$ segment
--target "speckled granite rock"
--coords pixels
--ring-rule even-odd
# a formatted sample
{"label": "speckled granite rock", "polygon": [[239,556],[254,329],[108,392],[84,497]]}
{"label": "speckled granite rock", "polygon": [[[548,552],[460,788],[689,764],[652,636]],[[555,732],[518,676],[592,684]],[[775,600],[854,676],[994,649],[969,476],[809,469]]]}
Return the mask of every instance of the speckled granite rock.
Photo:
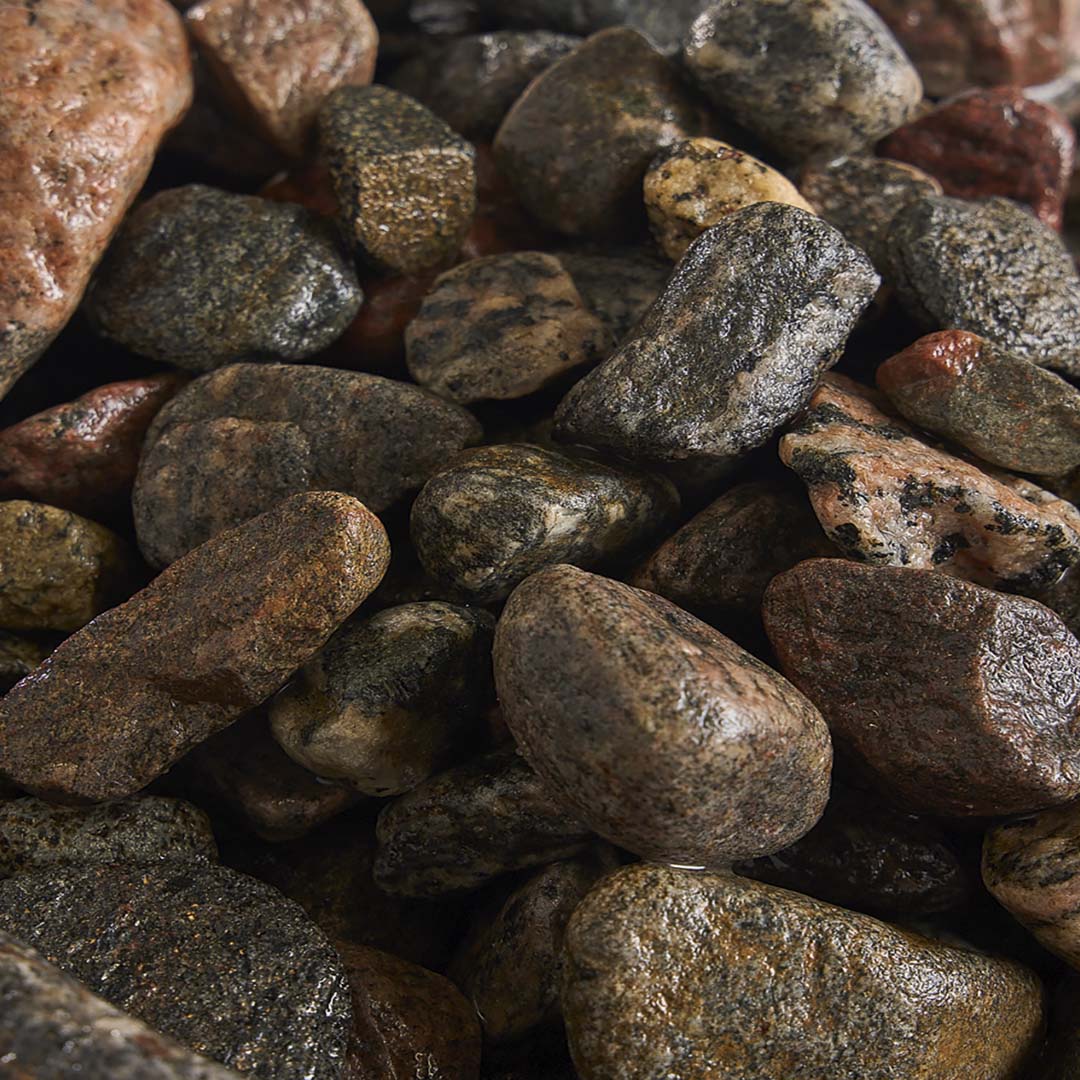
{"label": "speckled granite rock", "polygon": [[569,235],[607,235],[625,232],[629,224],[641,218],[641,182],[650,161],[663,148],[707,129],[704,110],[680,81],[676,70],[636,31],[615,27],[598,33],[535,79],[508,112],[494,141],[496,160],[525,207],[545,225]]}
{"label": "speckled granite rock", "polygon": [[[0,630],[0,694],[4,693],[27,675],[43,661],[51,650],[35,640],[23,637]],[[0,779],[0,791],[4,782]]]}
{"label": "speckled granite rock", "polygon": [[341,1075],[351,1018],[347,980],[332,946],[297,906],[268,886],[220,866],[186,864],[155,867],[95,866],[58,868],[0,881],[0,930],[14,934],[104,998],[194,1050],[261,1080],[333,1080]]}
{"label": "speckled granite rock", "polygon": [[510,745],[438,775],[388,805],[380,814],[377,828],[378,850],[374,866],[375,881],[387,892],[405,897],[434,897],[475,889],[501,874],[569,857],[581,850],[592,836],[586,825],[572,816]]}
{"label": "speckled granite rock", "polygon": [[944,331],[926,336],[878,367],[877,384],[906,418],[933,433],[952,440],[993,465],[1020,472],[1057,476],[1080,467],[1080,391],[1059,377],[966,331]]}
{"label": "speckled granite rock", "polygon": [[378,583],[388,563],[388,543],[380,522],[356,500],[339,493],[319,492],[292,497],[271,511],[208,542],[166,570],[135,597],[66,640],[34,674],[0,700],[0,771],[26,790],[58,802],[106,801],[137,792],[195,745],[271,695],[314,654]]}
{"label": "speckled granite rock", "polygon": [[352,493],[378,514],[421,485],[459,449],[480,439],[481,428],[469,413],[413,385],[367,374],[312,366],[235,364],[196,380],[162,410],[148,433],[133,496],[134,517],[141,550],[151,565],[166,566],[207,539],[270,508],[294,493],[323,489]]}
{"label": "speckled granite rock", "polygon": [[683,865],[719,867],[735,859],[772,853],[795,841],[817,823],[827,799],[832,753],[827,730],[817,710],[782,678],[724,636],[662,598],[568,566],[554,566],[531,576],[512,594],[496,628],[494,659],[497,691],[504,718],[522,752],[560,800],[605,839],[644,858]]}
{"label": "speckled granite rock", "polygon": [[716,105],[786,158],[795,159],[849,153],[868,146],[910,118],[923,98],[920,78],[886,26],[862,0],[820,0],[795,5],[788,0],[717,0],[695,20],[685,42],[684,59],[692,76]]}
{"label": "speckled granite rock", "polygon": [[804,406],[820,373],[835,362],[857,318],[876,293],[878,278],[866,257],[824,221],[795,207],[761,202],[730,215],[694,241],[653,306],[615,354],[573,387],[556,410],[556,436],[566,442],[580,442],[636,460],[728,463],[765,442],[776,429]]}
{"label": "speckled granite rock", "polygon": [[469,753],[480,740],[484,729],[482,715],[493,699],[490,653],[494,620],[487,614],[439,602],[400,605],[346,624],[302,671],[298,680],[272,702],[270,714],[274,736],[292,758],[318,776],[346,781],[362,793],[381,797],[404,793]]}
{"label": "speckled granite rock", "polygon": [[359,309],[362,297],[353,267],[343,254],[329,224],[300,207],[193,184],[160,192],[139,206],[126,220],[99,271],[87,300],[87,310],[101,333],[140,354],[195,371],[206,371],[235,360],[263,358],[301,359],[322,350],[343,332]]}
{"label": "speckled granite rock", "polygon": [[572,1054],[582,1080],[640,1080],[666,1074],[685,1080],[715,1080],[720,1076],[763,1080],[922,1080],[931,1076],[1012,1080],[1041,1033],[1043,994],[1036,976],[1018,964],[932,941],[881,922],[792,893],[725,874],[694,874],[655,865],[627,866],[598,885],[576,911],[568,927],[563,1002]]}
{"label": "speckled granite rock", "polygon": [[809,411],[797,428],[780,440],[780,458],[806,482],[813,507],[829,538],[849,557],[874,564],[934,568],[986,584],[1032,589],[1051,584],[1070,566],[1080,561],[1080,511],[1031,484],[1021,490],[951,455],[920,442],[906,425],[879,412],[869,401],[838,386],[822,385],[811,397]]}
{"label": "speckled granite rock", "polygon": [[245,0],[204,0],[187,9],[185,21],[221,91],[241,120],[257,130],[286,153],[298,158],[304,154],[319,109],[327,96],[339,86],[370,83],[374,74],[379,37],[374,19],[360,0],[262,0],[255,8]]}
{"label": "speckled granite rock", "polygon": [[731,213],[757,202],[777,202],[792,205],[812,213],[814,209],[785,176],[752,156],[716,139],[700,137],[676,144],[662,151],[652,163],[644,179],[644,198],[652,230],[658,244],[673,261],[679,260],[696,237]]}
{"label": "speckled granite rock", "polygon": [[964,329],[986,338],[1028,360],[1074,376],[1080,374],[1080,282],[1073,259],[1060,238],[1025,209],[998,197],[976,202],[944,197],[918,199],[901,210],[892,221],[885,242],[886,278],[895,288],[907,312],[928,330]]}
{"label": "speckled granite rock", "polygon": [[784,673],[820,708],[835,739],[870,772],[876,784],[914,809],[954,816],[1014,814],[1064,802],[1080,795],[1080,749],[1074,735],[1080,701],[1080,644],[1051,610],[1030,599],[998,593],[933,571],[903,568],[870,568],[839,559],[814,559],[776,577],[766,593],[763,610],[765,626]]}
{"label": "speckled granite rock", "polygon": [[4,63],[0,81],[0,338],[0,397],[37,358],[75,311],[95,265],[148,174],[158,144],[191,103],[192,81],[187,42],[175,9],[163,0],[104,0],[91,6],[78,0],[45,0],[7,5],[0,12],[0,38],[4,43]]}
{"label": "speckled granite rock", "polygon": [[330,168],[341,225],[352,242],[383,269],[408,274],[445,263],[457,253],[476,207],[475,153],[471,145],[420,103],[386,86],[341,88],[328,98],[319,115],[319,152]]}
{"label": "speckled granite rock", "polygon": [[0,933],[0,1059],[12,1078],[79,1077],[83,1080],[240,1080],[239,1074],[193,1053],[112,1006],[7,934]]}
{"label": "speckled granite rock", "polygon": [[64,510],[23,500],[0,502],[0,627],[17,630],[77,630],[127,594],[133,575],[132,558],[126,544],[111,530]]}
{"label": "speckled granite rock", "polygon": [[670,483],[655,475],[635,473],[585,457],[574,457],[535,445],[519,443],[468,450],[426,484],[412,507],[411,536],[421,563],[433,576],[482,601],[500,599],[533,571],[560,561],[590,567],[624,558],[650,541],[678,511],[679,499]]}

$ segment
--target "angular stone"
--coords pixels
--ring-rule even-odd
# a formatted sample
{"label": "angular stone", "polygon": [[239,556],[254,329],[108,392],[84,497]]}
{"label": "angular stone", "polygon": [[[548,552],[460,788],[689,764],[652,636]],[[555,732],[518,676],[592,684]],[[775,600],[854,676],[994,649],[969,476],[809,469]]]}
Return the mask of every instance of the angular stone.
{"label": "angular stone", "polygon": [[320,352],[342,333],[359,310],[362,295],[352,266],[342,252],[329,224],[302,208],[194,184],[157,193],[129,216],[98,273],[86,307],[99,332],[137,353],[195,371],[207,371],[235,360],[269,358],[297,360]]}
{"label": "angular stone", "polygon": [[910,119],[923,97],[919,76],[887,27],[862,0],[821,0],[812,4],[793,5],[787,0],[718,0],[703,11],[690,28],[683,54],[690,73],[714,103],[787,159],[802,160],[816,155],[833,156],[863,149]]}
{"label": "angular stone", "polygon": [[498,600],[534,571],[558,562],[591,567],[625,558],[648,543],[676,514],[680,500],[671,484],[658,476],[627,471],[587,457],[573,457],[535,445],[519,443],[468,450],[428,482],[412,506],[411,535],[419,560],[430,574],[480,601]]}
{"label": "angular stone", "polygon": [[377,827],[378,849],[373,871],[377,884],[387,892],[404,897],[435,897],[476,889],[501,874],[570,857],[580,851],[592,836],[586,825],[573,817],[549,792],[545,784],[510,745],[438,775],[389,804],[380,814]]}
{"label": "angular stone", "polygon": [[684,1080],[713,1080],[720,1076],[764,1080],[922,1080],[931,1076],[1008,1080],[1016,1076],[1042,1033],[1043,993],[1037,977],[1018,964],[932,941],[865,916],[730,875],[699,874],[643,864],[627,867],[601,882],[576,911],[568,927],[563,1007],[572,1052],[581,1080],[643,1080],[666,1073]]}
{"label": "angular stone", "polygon": [[937,569],[989,585],[1034,589],[1053,583],[1067,568],[1080,561],[1080,511],[1039,488],[986,474],[969,463],[919,441],[907,426],[879,412],[869,401],[836,385],[823,384],[811,397],[809,410],[798,427],[780,440],[780,457],[806,482],[815,512],[830,539],[850,558],[875,564]]}
{"label": "angular stone", "polygon": [[1061,239],[1026,210],[998,196],[978,203],[946,197],[922,198],[903,208],[892,221],[885,241],[886,279],[893,284],[906,311],[929,331],[957,328],[975,333],[1041,366],[1047,366],[1068,375],[1080,375],[1080,282],[1073,259]]}
{"label": "angular stone", "polygon": [[231,364],[192,383],[160,413],[148,433],[133,496],[134,519],[141,549],[151,565],[165,566],[215,535],[269,509],[291,494],[312,490],[334,490],[354,495],[379,514],[419,487],[459,449],[480,439],[481,428],[468,412],[413,385],[365,374],[312,366]]}
{"label": "angular stone", "polygon": [[4,62],[0,83],[0,310],[0,398],[45,349],[76,309],[93,269],[148,174],[159,142],[192,102],[192,78],[186,38],[174,8],[163,0],[106,0],[90,5],[77,0],[46,0],[32,5],[9,4],[0,11],[0,38],[4,43]]}
{"label": "angular stone", "polygon": [[261,1080],[335,1080],[341,1073],[351,1021],[347,980],[332,946],[298,906],[264,884],[217,865],[172,865],[158,866],[76,866],[23,875],[0,882],[0,930],[14,934],[102,997],[194,1050]]}
{"label": "angular stone", "polygon": [[496,160],[528,211],[546,226],[570,235],[608,235],[622,232],[641,216],[641,181],[651,160],[660,150],[707,128],[704,110],[679,80],[677,70],[634,30],[615,28],[601,31],[536,78],[506,116],[494,140]]}
{"label": "angular stone", "polygon": [[650,860],[716,868],[736,859],[772,853],[792,843],[815,825],[827,801],[832,755],[828,732],[817,710],[780,676],[716,631],[660,597],[566,566],[554,566],[533,575],[514,591],[497,625],[494,650],[496,686],[504,718],[521,751],[565,806],[608,841]]}
{"label": "angular stone", "polygon": [[1020,472],[1057,476],[1080,467],[1080,391],[1059,377],[966,331],[944,331],[926,336],[880,365],[876,375],[878,386],[888,395],[891,402],[907,419],[933,433],[952,440],[993,465]]}
{"label": "angular stone", "polygon": [[204,0],[187,9],[185,21],[222,94],[242,120],[292,157],[303,157],[319,110],[327,96],[340,86],[370,84],[374,75],[379,36],[374,20],[361,0],[265,0],[255,7],[245,0]]}
{"label": "angular stone", "polygon": [[[4,693],[32,671],[48,656],[50,649],[31,639],[0,631],[0,694]],[[0,780],[0,791],[4,783]]]}
{"label": "angular stone", "polygon": [[340,493],[316,492],[290,498],[275,509],[208,542],[173,565],[128,602],[102,616],[63,643],[35,673],[0,700],[0,772],[30,792],[58,802],[107,801],[138,791],[194,746],[271,695],[316,652],[379,582],[389,560],[388,543],[380,522],[356,500]]}
{"label": "angular stone", "polygon": [[476,208],[475,153],[471,145],[420,103],[386,86],[341,88],[328,98],[318,117],[320,154],[330,169],[341,225],[348,239],[384,270],[409,274],[442,264],[456,256]]}
{"label": "angular stone", "polygon": [[730,215],[694,241],[655,303],[616,353],[572,388],[555,412],[555,432],[560,441],[579,442],[638,461],[683,461],[727,464],[766,442],[776,429],[804,407],[821,372],[835,363],[859,315],[875,295],[879,280],[867,258],[824,221],[795,207],[761,202]]}
{"label": "angular stone", "polygon": [[1080,644],[1051,610],[1030,599],[998,593],[930,570],[866,567],[840,559],[813,559],[775,578],[766,593],[762,616],[783,672],[820,708],[835,739],[868,771],[878,786],[913,809],[953,816],[999,815],[1026,811],[1068,801],[1080,794],[1080,750],[1075,737],[1077,710],[1080,705]]}
{"label": "angular stone", "polygon": [[131,556],[125,543],[109,529],[69,512],[39,503],[14,500],[0,503],[0,626],[17,630],[77,630],[129,593],[134,574]]}

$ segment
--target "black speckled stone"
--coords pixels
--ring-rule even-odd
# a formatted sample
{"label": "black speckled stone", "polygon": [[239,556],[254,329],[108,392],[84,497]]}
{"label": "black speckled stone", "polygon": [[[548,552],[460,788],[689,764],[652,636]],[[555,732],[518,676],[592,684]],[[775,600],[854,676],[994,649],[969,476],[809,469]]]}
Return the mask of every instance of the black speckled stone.
{"label": "black speckled stone", "polygon": [[695,239],[652,307],[616,353],[572,388],[555,412],[555,436],[564,442],[578,442],[640,461],[695,461],[711,464],[729,463],[760,445],[805,405],[820,374],[835,362],[858,317],[875,295],[879,280],[866,256],[823,220],[793,206],[761,202],[733,214]]}
{"label": "black speckled stone", "polygon": [[363,298],[354,269],[341,250],[331,227],[303,207],[222,191],[199,184],[160,192],[130,214],[104,260],[87,299],[87,310],[100,333],[137,353],[195,371],[206,371],[232,361],[247,359],[299,359],[318,353],[341,335],[358,312]]}

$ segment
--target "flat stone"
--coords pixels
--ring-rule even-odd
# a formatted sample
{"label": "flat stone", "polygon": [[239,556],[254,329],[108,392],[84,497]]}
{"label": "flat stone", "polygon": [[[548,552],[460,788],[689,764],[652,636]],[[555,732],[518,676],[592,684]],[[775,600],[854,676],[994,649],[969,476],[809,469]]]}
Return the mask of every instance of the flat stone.
{"label": "flat stone", "polygon": [[329,166],[338,205],[339,220],[347,238],[382,269],[409,275],[448,262],[457,254],[476,208],[475,150],[436,115],[412,98],[384,86],[340,88],[326,100],[318,120],[320,154]]}
{"label": "flat stone", "polygon": [[147,436],[133,496],[133,511],[140,547],[150,564],[164,567],[215,535],[277,505],[289,495],[312,490],[334,490],[354,495],[375,513],[382,513],[420,486],[462,447],[480,440],[481,427],[467,411],[415,386],[372,375],[313,366],[244,364],[228,366],[193,382],[161,411]]}
{"label": "flat stone", "polygon": [[717,139],[698,137],[674,145],[662,151],[652,163],[644,179],[644,198],[653,234],[659,245],[672,261],[678,261],[695,238],[729,214],[758,202],[785,203],[813,213],[814,209],[786,177],[751,155]]}
{"label": "flat stone", "polygon": [[333,948],[298,906],[264,884],[220,866],[175,864],[158,866],[87,866],[61,867],[0,881],[0,930],[14,934],[101,997],[194,1050],[260,1080],[335,1080],[341,1075],[351,1018],[347,980]]}
{"label": "flat stone", "polygon": [[[37,641],[0,630],[0,694],[4,693],[36,668],[48,655],[51,650]],[[0,780],[0,790],[4,786]]]}
{"label": "flat stone", "polygon": [[600,31],[534,80],[509,111],[494,140],[495,159],[527,210],[546,226],[571,236],[620,234],[641,217],[641,182],[652,158],[664,148],[707,129],[705,111],[680,81],[677,70],[638,33],[624,27]]}
{"label": "flat stone", "polygon": [[637,461],[671,461],[728,464],[766,442],[774,431],[804,407],[820,374],[836,361],[858,317],[875,295],[879,280],[867,258],[824,221],[795,207],[761,202],[730,215],[696,239],[673,272],[664,290],[620,349],[572,388],[555,412],[555,436],[565,442],[578,442]]}
{"label": "flat stone", "polygon": [[0,700],[0,758],[3,774],[31,793],[59,802],[109,801],[139,791],[197,744],[270,696],[315,653],[379,582],[389,560],[388,543],[380,522],[356,500],[340,493],[317,492],[290,498],[273,510],[212,540],[175,563],[131,599],[66,640],[35,673]]}
{"label": "flat stone", "polygon": [[1065,200],[1074,163],[1076,138],[1069,121],[1058,110],[1027,98],[1019,87],[1003,87],[971,91],[948,101],[891,133],[880,145],[879,150],[886,157],[909,163],[938,179],[946,195],[972,199],[996,195],[1027,205],[1044,224],[1059,230],[1062,225]]}
{"label": "flat stone", "polygon": [[838,386],[823,384],[811,397],[809,410],[799,425],[780,440],[780,457],[806,482],[814,509],[829,538],[850,558],[879,565],[934,568],[988,585],[1004,585],[1014,589],[1035,589],[1051,584],[1069,567],[1080,561],[1080,511],[1030,483],[1017,490],[1017,481],[988,474],[965,461],[921,442],[905,424],[878,411],[869,401]]}
{"label": "flat stone", "polygon": [[973,334],[956,330],[927,335],[879,366],[876,381],[898,411],[918,426],[960,444],[988,463],[1019,472],[1058,476],[1080,467],[1080,392],[1063,379]]}
{"label": "flat stone", "polygon": [[683,1080],[714,1080],[720,1076],[762,1080],[920,1080],[929,1076],[1011,1080],[1041,1036],[1043,993],[1038,979],[1022,965],[936,942],[856,913],[730,875],[699,874],[644,864],[624,868],[598,885],[576,911],[568,927],[563,1005],[571,1049],[581,1080],[642,1080],[667,1073]]}
{"label": "flat stone", "polygon": [[922,84],[910,61],[880,18],[862,0],[827,0],[795,6],[785,0],[719,0],[707,7],[691,26],[682,54],[690,73],[713,103],[771,146],[782,157],[795,160],[855,152],[867,147],[908,120],[915,112],[922,98]]}
{"label": "flat stone", "polygon": [[516,443],[468,450],[429,481],[413,504],[410,535],[421,563],[431,575],[480,601],[498,600],[532,572],[558,562],[590,567],[625,559],[648,544],[676,514],[680,500],[671,484],[658,476],[635,472],[532,444]]}
{"label": "flat stone", "polygon": [[134,574],[131,555],[125,543],[111,530],[64,510],[23,500],[0,502],[0,626],[16,630],[76,630],[128,594]]}
{"label": "flat stone", "polygon": [[918,199],[901,210],[891,223],[885,242],[886,278],[894,287],[907,313],[929,331],[957,328],[975,333],[1032,362],[1071,375],[1080,375],[1080,282],[1073,259],[1059,236],[1018,205],[998,197],[976,202],[944,197]]}
{"label": "flat stone", "polygon": [[496,628],[494,655],[496,686],[504,718],[523,754],[563,804],[606,840],[647,859],[678,865],[720,867],[735,859],[772,853],[794,842],[816,824],[827,802],[832,750],[825,724],[816,709],[786,681],[720,633],[660,597],[568,566],[553,566],[529,577],[511,596]]}
{"label": "flat stone", "polygon": [[322,351],[342,333],[359,309],[362,296],[354,271],[327,222],[296,206],[193,184],[160,192],[140,205],[128,218],[99,270],[86,307],[100,333],[142,355],[201,373],[237,360],[278,358],[295,361]]}
{"label": "flat stone", "polygon": [[441,773],[388,805],[380,814],[377,827],[378,850],[374,865],[375,882],[389,894],[408,897],[437,897],[476,889],[502,874],[567,858],[579,852],[593,836],[587,826],[573,817],[511,745]]}
{"label": "flat stone", "polygon": [[854,756],[880,788],[914,810],[959,817],[1016,814],[1068,801],[1080,795],[1080,749],[1074,736],[1080,700],[1080,644],[1051,610],[1031,599],[996,592],[934,571],[894,567],[872,568],[837,559],[814,559],[776,577],[766,594],[762,616],[783,672],[820,708],[837,743]]}
{"label": "flat stone", "polygon": [[90,5],[77,0],[44,0],[31,6],[10,3],[0,11],[0,31],[5,60],[0,81],[0,337],[0,398],[38,357],[74,313],[95,266],[149,172],[159,142],[190,105],[193,90],[187,40],[175,9],[163,0],[108,0]]}
{"label": "flat stone", "polygon": [[203,0],[186,10],[185,23],[218,85],[219,91],[240,119],[292,157],[303,157],[320,107],[328,95],[340,86],[370,84],[374,75],[379,38],[375,22],[361,0],[264,0],[254,9],[246,0]]}

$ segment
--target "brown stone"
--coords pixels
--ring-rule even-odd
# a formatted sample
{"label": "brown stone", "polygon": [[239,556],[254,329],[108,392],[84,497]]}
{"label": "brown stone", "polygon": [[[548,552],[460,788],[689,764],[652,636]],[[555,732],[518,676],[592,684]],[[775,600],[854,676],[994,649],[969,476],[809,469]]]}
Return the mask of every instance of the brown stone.
{"label": "brown stone", "polygon": [[192,81],[187,42],[177,12],[164,0],[106,0],[90,5],[77,0],[44,0],[40,3],[7,5],[0,10],[0,33],[5,57],[0,80],[0,310],[0,397],[34,361],[74,313],[95,265],[148,174],[158,144],[191,103]]}
{"label": "brown stone", "polygon": [[128,602],[102,616],[63,643],[39,670],[0,700],[0,757],[3,773],[29,792],[61,802],[106,801],[137,792],[194,746],[271,695],[316,652],[379,582],[388,561],[388,543],[380,522],[356,500],[340,493],[315,492],[290,498],[275,509],[212,540],[173,565]]}
{"label": "brown stone", "polygon": [[186,10],[185,21],[222,93],[242,121],[248,123],[293,158],[303,156],[319,110],[327,96],[340,86],[370,84],[374,74],[379,36],[374,20],[361,0],[274,0],[253,5],[249,0],[205,0]]}

